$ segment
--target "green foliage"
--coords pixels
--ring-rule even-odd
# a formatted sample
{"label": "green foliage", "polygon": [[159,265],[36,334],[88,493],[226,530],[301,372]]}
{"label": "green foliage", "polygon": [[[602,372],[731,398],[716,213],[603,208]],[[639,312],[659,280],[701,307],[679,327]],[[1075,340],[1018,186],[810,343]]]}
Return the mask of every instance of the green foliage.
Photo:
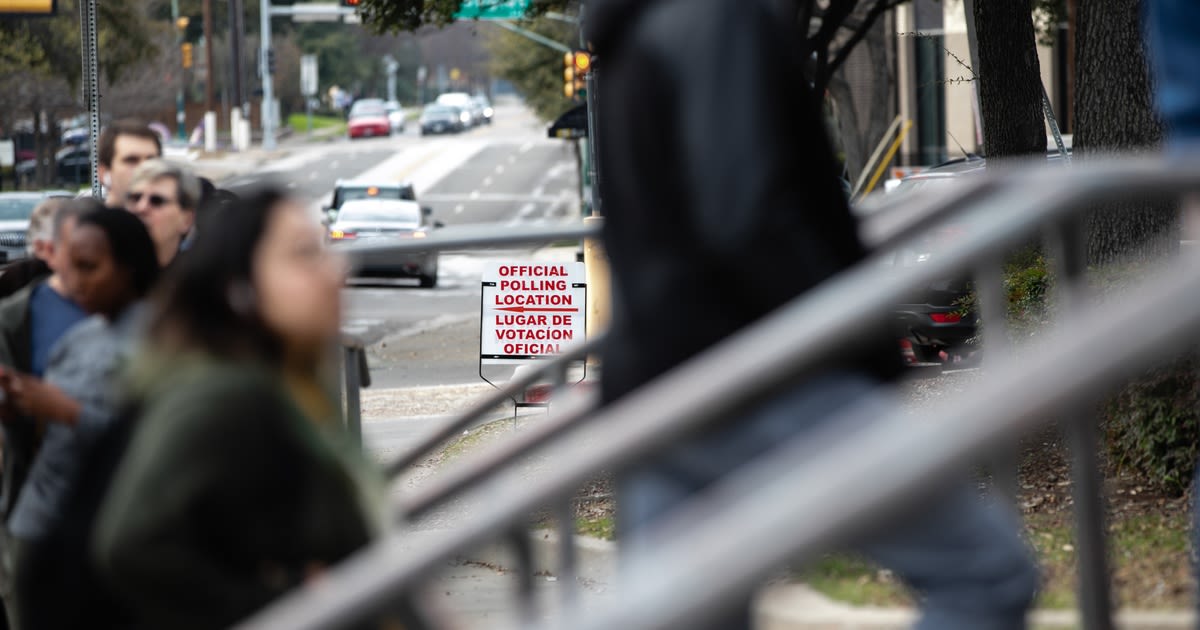
{"label": "green foliage", "polygon": [[[491,34],[486,44],[492,56],[491,70],[494,74],[512,82],[538,116],[547,120],[553,119],[575,105],[574,101],[563,96],[563,53],[529,40],[515,33],[507,31],[499,31]],[[578,42],[578,31],[571,25],[543,18],[524,25],[527,29],[554,40],[565,43]]]}
{"label": "green foliage", "polygon": [[1183,493],[1191,481],[1197,455],[1200,435],[1200,366],[1194,358],[1188,357],[1152,371],[1127,385],[1104,406],[1104,416],[1109,452],[1117,465],[1144,478],[1148,484],[1170,493]]}
{"label": "green foliage", "polygon": [[[49,77],[65,79],[71,86],[78,86],[82,76],[81,51],[81,33],[79,23],[79,0],[58,0],[58,13],[54,17],[33,19],[0,20],[0,81],[14,69],[29,71]],[[98,42],[101,53],[99,59],[101,69],[110,81],[117,81],[124,70],[135,64],[151,58],[158,52],[154,42],[155,27],[148,22],[144,11],[145,0],[106,0],[97,3],[99,22]]]}
{"label": "green foliage", "polygon": [[1059,25],[1067,21],[1068,15],[1066,0],[1032,0],[1034,25],[1039,45],[1053,46],[1057,38]]}
{"label": "green foliage", "polygon": [[[1008,331],[1012,335],[1023,338],[1029,332],[1042,326],[1051,310],[1051,292],[1053,281],[1048,262],[1040,248],[1029,246],[1011,254],[1005,264],[1004,281],[1007,302],[1006,306]],[[981,313],[977,293],[973,290],[957,302],[958,312],[964,316]],[[987,323],[980,321],[980,330]]]}
{"label": "green foliage", "polygon": [[[444,26],[454,21],[453,14],[459,10],[460,0],[362,0],[360,11],[364,25],[379,33],[414,31],[422,26],[429,25]],[[528,17],[536,17],[548,11],[562,10],[567,7],[569,0],[532,0]]]}

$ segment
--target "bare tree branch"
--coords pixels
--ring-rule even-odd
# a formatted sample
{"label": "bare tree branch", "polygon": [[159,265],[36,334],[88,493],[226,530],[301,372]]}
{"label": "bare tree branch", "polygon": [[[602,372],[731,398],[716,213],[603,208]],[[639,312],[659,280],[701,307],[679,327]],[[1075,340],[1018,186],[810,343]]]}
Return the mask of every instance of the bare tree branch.
{"label": "bare tree branch", "polygon": [[908,0],[877,0],[860,25],[845,44],[841,46],[838,52],[826,68],[826,76],[817,78],[824,80],[817,83],[818,88],[828,84],[829,79],[845,62],[853,50],[867,34],[881,15],[907,1]]}

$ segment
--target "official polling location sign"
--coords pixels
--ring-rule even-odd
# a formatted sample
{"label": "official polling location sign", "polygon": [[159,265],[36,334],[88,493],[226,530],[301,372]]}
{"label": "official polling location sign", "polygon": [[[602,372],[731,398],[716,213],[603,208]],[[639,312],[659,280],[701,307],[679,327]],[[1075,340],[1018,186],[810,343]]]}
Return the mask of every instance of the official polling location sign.
{"label": "official polling location sign", "polygon": [[586,333],[586,275],[583,263],[521,263],[492,263],[484,272],[482,280],[481,329],[480,356],[481,364],[518,364],[551,358],[573,343],[584,341]]}

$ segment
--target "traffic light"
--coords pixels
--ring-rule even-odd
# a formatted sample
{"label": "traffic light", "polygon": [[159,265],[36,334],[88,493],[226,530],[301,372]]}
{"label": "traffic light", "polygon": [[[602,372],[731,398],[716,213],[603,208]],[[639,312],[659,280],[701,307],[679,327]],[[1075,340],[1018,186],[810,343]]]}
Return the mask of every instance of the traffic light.
{"label": "traffic light", "polygon": [[591,54],[581,50],[576,50],[564,54],[564,97],[569,98],[582,97],[586,94],[587,76],[591,69]]}
{"label": "traffic light", "polygon": [[352,8],[356,8],[360,6],[362,0],[340,0],[340,6],[345,7]]}
{"label": "traffic light", "polygon": [[563,85],[563,91],[564,97],[569,99],[574,97],[576,84],[575,75],[574,52],[569,52],[564,54]]}
{"label": "traffic light", "polygon": [[276,74],[276,59],[275,54],[273,49],[268,49],[267,54],[267,62],[268,70],[269,74],[274,75]]}
{"label": "traffic light", "polygon": [[584,50],[571,50],[571,52],[563,55],[563,96],[570,98],[582,97],[587,94],[588,86],[588,72],[592,71],[592,55]]}
{"label": "traffic light", "polygon": [[190,69],[193,65],[193,44],[185,42],[181,44],[182,67],[185,69]]}

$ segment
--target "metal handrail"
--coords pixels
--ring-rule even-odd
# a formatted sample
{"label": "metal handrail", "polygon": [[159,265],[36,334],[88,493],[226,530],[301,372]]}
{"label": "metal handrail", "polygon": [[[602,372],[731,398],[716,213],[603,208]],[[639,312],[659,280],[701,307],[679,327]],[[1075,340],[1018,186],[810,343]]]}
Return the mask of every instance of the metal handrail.
{"label": "metal handrail", "polygon": [[[956,218],[971,229],[938,259],[922,265],[892,271],[880,270],[875,257],[835,278],[652,383],[601,410],[593,421],[567,437],[564,444],[546,443],[536,450],[563,464],[552,478],[525,479],[517,470],[505,469],[463,499],[478,501],[482,510],[453,534],[420,549],[401,551],[404,531],[394,532],[332,571],[318,584],[286,598],[241,626],[248,628],[327,628],[355,622],[387,606],[392,596],[463,548],[483,542],[521,520],[540,505],[565,496],[601,469],[611,469],[633,462],[699,426],[736,413],[795,377],[848,350],[847,328],[865,313],[883,313],[907,291],[977,262],[992,260],[1043,225],[1057,225],[1097,200],[1112,201],[1152,194],[1191,192],[1200,189],[1198,164],[1142,159],[1055,172],[1053,178],[1028,169],[990,176],[998,180],[996,192]],[[823,481],[837,472],[823,471]]]}
{"label": "metal handrail", "polygon": [[601,334],[568,348],[551,360],[540,362],[527,372],[515,377],[504,386],[474,401],[467,410],[441,424],[413,447],[386,465],[385,472],[390,478],[398,475],[449,439],[484,416],[497,406],[518,396],[528,388],[547,375],[562,369],[571,363],[585,359],[599,349],[605,337]]}
{"label": "metal handrail", "polygon": [[599,236],[599,227],[579,222],[573,222],[562,225],[543,227],[513,226],[498,227],[489,224],[454,226],[433,230],[425,237],[400,241],[390,240],[386,243],[372,243],[370,239],[345,244],[341,249],[352,258],[375,254],[401,254],[464,249],[478,249],[502,246],[545,243],[563,240],[577,240]]}
{"label": "metal handrail", "polygon": [[[1065,407],[1092,402],[1125,378],[1178,349],[1179,338],[1200,332],[1200,259],[1191,255],[1183,267],[1139,290],[1114,308],[1074,320],[1070,331],[1046,344],[1036,361],[1009,360],[991,372],[980,388],[961,393],[916,421],[901,408],[848,439],[814,445],[810,435],[799,436],[683,507],[648,536],[653,553],[633,559],[612,603],[599,611],[575,607],[557,621],[536,626],[537,630],[668,629],[692,627],[761,582],[782,560],[804,563],[822,550],[848,543],[866,527],[913,509],[925,493],[961,472],[962,467],[994,446],[1050,423]],[[829,423],[848,421],[863,426],[852,410]],[[712,577],[713,566],[720,567],[720,580]]]}

